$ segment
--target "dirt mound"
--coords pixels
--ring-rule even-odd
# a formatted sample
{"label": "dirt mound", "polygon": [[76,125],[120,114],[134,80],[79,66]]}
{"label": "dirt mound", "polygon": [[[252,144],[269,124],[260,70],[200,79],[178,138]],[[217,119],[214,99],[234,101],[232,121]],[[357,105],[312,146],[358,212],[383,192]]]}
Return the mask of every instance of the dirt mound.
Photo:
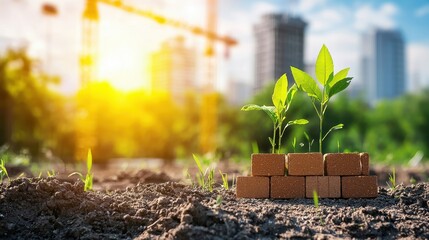
{"label": "dirt mound", "polygon": [[[321,199],[319,209],[314,208],[312,199],[278,200],[235,199],[234,191],[227,191],[217,188],[213,193],[203,192],[192,187],[172,182],[157,184],[144,184],[138,183],[134,186],[121,190],[102,192],[83,192],[83,184],[79,182],[69,182],[56,179],[22,178],[11,182],[8,186],[2,185],[0,192],[0,239],[128,239],[132,238],[145,239],[163,238],[182,239],[197,238],[212,239],[281,238],[299,237],[306,238],[352,237],[357,238],[392,238],[407,237],[429,239],[429,185],[425,183],[406,187],[400,185],[394,192],[380,187],[378,199]],[[218,195],[222,195],[222,201],[216,201]]]}

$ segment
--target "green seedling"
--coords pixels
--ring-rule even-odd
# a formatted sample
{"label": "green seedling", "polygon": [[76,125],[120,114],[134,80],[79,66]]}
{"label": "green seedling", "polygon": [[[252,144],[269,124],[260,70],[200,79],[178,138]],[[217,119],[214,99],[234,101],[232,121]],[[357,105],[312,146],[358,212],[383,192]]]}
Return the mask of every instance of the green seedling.
{"label": "green seedling", "polygon": [[301,125],[309,123],[306,119],[301,119],[290,121],[285,124],[286,118],[286,114],[291,104],[297,89],[296,85],[293,85],[288,91],[288,82],[286,74],[283,74],[278,80],[275,85],[273,94],[272,95],[272,101],[274,106],[261,106],[253,104],[244,105],[241,110],[246,111],[255,111],[253,110],[263,111],[269,116],[273,123],[273,136],[268,138],[272,148],[271,153],[276,153],[274,152],[280,153],[282,138],[288,126],[295,125]]}
{"label": "green seedling", "polygon": [[74,175],[78,175],[84,183],[84,191],[88,191],[93,189],[93,182],[92,163],[92,154],[90,148],[88,151],[86,165],[87,163],[87,172],[85,178],[84,178],[82,173],[78,172],[74,172],[69,175],[69,177]]}
{"label": "green seedling", "polygon": [[194,154],[193,153],[193,158],[197,166],[198,170],[198,172],[196,176],[197,182],[200,187],[205,190],[207,190],[211,192],[213,191],[214,179],[214,170],[213,168],[207,167],[204,171],[202,165],[202,164],[199,158]]}
{"label": "green seedling", "polygon": [[222,184],[224,189],[227,190],[229,190],[228,176],[227,173],[222,173],[222,172],[220,169],[219,172],[221,176],[223,184]]}
{"label": "green seedling", "polygon": [[389,187],[391,190],[395,190],[397,186],[396,181],[396,171],[395,167],[392,167],[392,172],[393,173],[389,174],[389,182],[386,182]]}
{"label": "green seedling", "polygon": [[296,138],[295,136],[292,143],[293,150],[294,154],[296,151]]}
{"label": "green seedling", "polygon": [[309,135],[305,132],[304,133],[305,137],[308,143],[308,152],[311,152],[311,148],[314,142],[314,139],[310,140],[310,139]]}
{"label": "green seedling", "polygon": [[259,147],[256,141],[255,141],[253,142],[252,143],[252,152],[255,153],[259,153]]}
{"label": "green seedling", "polygon": [[414,185],[414,183],[415,185],[417,181],[416,180],[414,177],[411,177],[410,180],[410,184]]}
{"label": "green seedling", "polygon": [[217,195],[216,202],[216,206],[219,207],[222,205],[223,199],[222,195],[218,194],[220,195]]}
{"label": "green seedling", "polygon": [[3,159],[1,159],[0,162],[0,182],[3,182],[4,177],[7,177],[9,181],[10,181],[10,180],[7,170],[5,166],[5,163]]}
{"label": "green seedling", "polygon": [[55,174],[55,170],[50,171],[48,170],[47,169],[46,173],[48,177],[55,177],[56,173]]}
{"label": "green seedling", "polygon": [[[319,151],[322,152],[322,145],[323,141],[331,131],[342,129],[344,125],[342,124],[338,124],[332,127],[323,135],[323,123],[326,110],[327,109],[329,100],[335,95],[344,90],[350,85],[352,78],[347,76],[350,68],[345,68],[334,75],[334,67],[331,55],[327,47],[323,45],[316,60],[315,71],[317,79],[322,87],[322,91],[319,87],[317,82],[307,73],[295,67],[291,67],[292,73],[299,89],[306,93],[311,99],[312,104],[319,118]],[[317,102],[320,106],[315,106]]]}
{"label": "green seedling", "polygon": [[317,211],[319,216],[320,222],[323,225],[324,224],[322,216],[322,213],[319,207],[319,199],[318,194],[316,190],[313,190],[313,199],[314,205]]}

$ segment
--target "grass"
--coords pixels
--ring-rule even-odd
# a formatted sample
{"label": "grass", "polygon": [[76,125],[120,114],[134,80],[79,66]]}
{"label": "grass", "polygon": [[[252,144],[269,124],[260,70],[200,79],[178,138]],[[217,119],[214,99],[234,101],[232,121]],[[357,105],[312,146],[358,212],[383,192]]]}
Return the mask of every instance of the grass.
{"label": "grass", "polygon": [[8,178],[9,182],[10,180],[7,170],[5,166],[5,162],[2,158],[0,161],[0,183],[1,181],[2,183],[5,176]]}
{"label": "grass", "polygon": [[391,190],[395,190],[397,186],[396,179],[396,171],[395,167],[392,167],[392,172],[393,173],[389,174],[389,180],[390,181],[386,182],[389,187]]}
{"label": "grass", "polygon": [[202,162],[201,162],[199,157],[194,154],[193,153],[193,158],[196,164],[198,169],[198,173],[196,174],[196,178],[198,185],[199,186],[203,189],[212,192],[215,181],[214,180],[214,168],[208,167],[204,169],[203,170]]}
{"label": "grass", "polygon": [[82,173],[78,172],[74,172],[69,175],[69,177],[75,175],[79,175],[81,179],[84,183],[84,191],[88,191],[93,189],[93,182],[92,163],[92,154],[90,148],[88,151],[86,165],[87,163],[87,172],[85,178],[84,178]]}

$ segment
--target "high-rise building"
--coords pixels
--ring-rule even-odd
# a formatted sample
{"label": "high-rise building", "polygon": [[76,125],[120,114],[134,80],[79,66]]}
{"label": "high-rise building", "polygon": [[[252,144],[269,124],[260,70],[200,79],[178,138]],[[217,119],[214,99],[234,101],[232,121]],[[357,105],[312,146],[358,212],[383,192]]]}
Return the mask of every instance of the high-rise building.
{"label": "high-rise building", "polygon": [[404,40],[400,31],[396,30],[389,30],[373,29],[363,35],[362,44],[362,50],[361,76],[364,81],[365,94],[369,103],[374,104],[379,100],[384,99],[391,99],[401,95],[406,91],[405,80],[405,55]]}
{"label": "high-rise building", "polygon": [[184,37],[176,37],[164,42],[159,50],[151,55],[151,65],[150,69],[151,73],[151,87],[153,92],[165,92],[169,93],[176,98],[181,99],[187,91],[195,90],[196,86],[197,69],[196,64],[196,50],[186,46]]}
{"label": "high-rise building", "polygon": [[277,80],[282,75],[286,72],[290,84],[294,81],[290,70],[290,65],[304,70],[304,44],[306,23],[300,18],[285,14],[270,13],[262,16],[261,21],[254,26],[255,41],[255,91],[259,90],[269,83]]}

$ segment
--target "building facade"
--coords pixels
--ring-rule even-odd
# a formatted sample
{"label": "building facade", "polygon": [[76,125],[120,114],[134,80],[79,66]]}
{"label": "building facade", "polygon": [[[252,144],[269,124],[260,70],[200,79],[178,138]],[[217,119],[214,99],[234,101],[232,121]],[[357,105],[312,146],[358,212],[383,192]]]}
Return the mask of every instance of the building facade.
{"label": "building facade", "polygon": [[307,25],[301,18],[291,16],[287,14],[270,13],[263,16],[261,21],[254,26],[255,42],[255,91],[258,91],[266,85],[275,81],[286,72],[290,84],[294,81],[290,69],[290,65],[304,70],[304,51],[305,29]]}
{"label": "building facade", "polygon": [[362,52],[363,54],[361,66],[361,75],[364,81],[364,93],[369,103],[374,104],[378,101],[384,99],[391,99],[400,96],[406,91],[405,52],[404,40],[400,31],[396,30],[388,30],[374,29],[364,34],[362,41]]}
{"label": "building facade", "polygon": [[151,62],[150,66],[151,78],[151,88],[153,92],[158,92],[169,93],[172,97],[180,99],[184,96],[187,91],[195,90],[196,86],[197,69],[196,64],[196,50],[186,46],[184,37],[176,37],[164,42],[159,50],[151,55]]}

